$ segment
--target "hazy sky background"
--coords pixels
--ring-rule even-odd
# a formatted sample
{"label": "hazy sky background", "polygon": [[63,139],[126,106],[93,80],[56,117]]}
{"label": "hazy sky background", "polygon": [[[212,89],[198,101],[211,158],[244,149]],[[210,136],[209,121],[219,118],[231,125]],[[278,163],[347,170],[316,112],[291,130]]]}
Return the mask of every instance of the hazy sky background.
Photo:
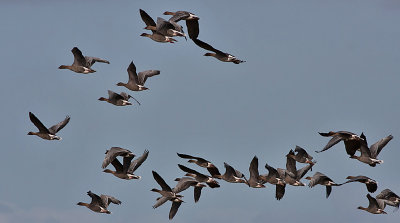
{"label": "hazy sky background", "polygon": [[[177,164],[183,164],[207,174],[205,170],[177,157],[176,152],[201,156],[211,161],[224,173],[224,161],[248,175],[249,163],[255,154],[260,158],[260,173],[266,173],[265,162],[275,167],[285,167],[285,154],[297,145],[306,149],[318,162],[309,176],[320,170],[340,184],[349,175],[365,175],[378,180],[378,193],[387,187],[400,195],[400,185],[398,160],[400,156],[399,98],[400,68],[400,2],[395,0],[275,1],[192,1],[184,0],[162,1],[45,1],[0,1],[1,88],[2,102],[0,131],[2,142],[0,196],[0,223],[137,222],[168,222],[169,202],[153,211],[152,207],[158,195],[149,190],[158,186],[150,172],[155,169],[173,188],[175,178],[183,175]],[[343,222],[399,222],[399,212],[392,213],[393,207],[387,207],[388,215],[377,216],[355,209],[359,206],[368,206],[364,184],[354,183],[334,188],[329,199],[325,199],[325,187],[319,186],[312,188],[287,186],[285,197],[280,201],[275,200],[275,186],[269,184],[263,189],[254,189],[242,184],[231,184],[221,181],[221,189],[205,188],[197,205],[193,200],[193,189],[183,192],[185,201],[174,218],[174,222]],[[186,10],[200,16],[200,39],[247,62],[239,65],[225,63],[203,55],[206,51],[196,46],[192,41],[179,38],[177,44],[162,44],[140,36],[145,26],[138,13],[141,7],[155,19],[165,11]],[[317,134],[332,130],[348,130],[359,134],[363,131],[371,144],[391,133],[394,137],[379,156],[385,163],[374,168],[349,158],[342,143],[323,153],[315,154],[330,140]],[[137,171],[142,180],[124,181],[102,171],[101,166],[105,150],[113,146],[124,147],[139,155],[146,149],[150,150],[149,158]],[[127,66],[133,60],[138,70],[157,69],[162,72],[145,83],[150,90],[143,92],[128,92],[141,102],[142,106],[118,107],[96,100],[109,91],[129,91],[115,83],[128,81]],[[57,69],[59,65],[73,63],[71,48],[78,46],[85,55],[109,59],[110,64],[97,63],[92,67],[98,72],[88,75]],[[72,120],[59,134],[63,141],[46,141],[26,133],[37,129],[29,120],[28,112],[33,112],[48,128],[70,115]],[[88,191],[115,196],[123,202],[120,206],[110,205],[111,215],[99,214],[75,204],[80,201],[89,202]]]}

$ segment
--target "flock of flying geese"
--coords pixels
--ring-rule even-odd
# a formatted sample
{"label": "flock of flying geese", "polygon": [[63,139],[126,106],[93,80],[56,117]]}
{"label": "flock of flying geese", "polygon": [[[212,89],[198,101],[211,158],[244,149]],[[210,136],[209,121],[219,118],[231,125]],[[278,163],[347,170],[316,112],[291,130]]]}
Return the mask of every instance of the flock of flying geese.
{"label": "flock of flying geese", "polygon": [[[302,148],[297,145],[294,151],[290,150],[286,157],[286,168],[274,168],[266,163],[264,167],[268,170],[268,174],[259,174],[257,155],[252,160],[249,167],[249,176],[248,180],[245,175],[228,164],[224,163],[225,173],[221,174],[218,168],[211,162],[200,157],[177,153],[179,157],[206,169],[210,175],[206,175],[179,163],[178,167],[186,174],[182,177],[174,180],[178,182],[172,189],[156,171],[152,171],[153,177],[162,189],[153,188],[151,191],[158,193],[162,196],[157,198],[153,208],[157,208],[168,201],[172,202],[169,219],[174,217],[183,201],[180,193],[190,187],[194,187],[194,201],[198,203],[203,187],[217,188],[221,186],[217,179],[232,183],[242,183],[254,188],[264,188],[266,183],[276,186],[275,196],[278,201],[284,197],[286,185],[299,186],[306,186],[300,180],[311,170],[316,163],[310,155]],[[198,39],[199,31],[199,17],[186,11],[168,12],[163,15],[173,15],[168,21],[159,17],[156,23],[144,10],[140,9],[140,15],[146,25],[145,29],[151,30],[153,34],[140,34],[157,42],[173,43],[178,41],[171,37],[187,37],[178,22],[185,19],[189,37],[196,45],[214,53],[207,53],[203,56],[212,56],[222,61],[238,64],[243,62],[232,55],[218,50]],[[376,157],[393,137],[389,135],[369,147],[364,133],[359,136],[353,133],[345,131],[331,132],[325,133],[318,133],[323,137],[332,137],[323,149],[317,153],[325,151],[342,141],[349,156],[373,167],[384,162]],[[113,147],[106,151],[104,160],[102,164],[103,172],[111,174],[118,178],[128,180],[142,178],[134,173],[148,157],[150,151],[146,150],[141,156],[133,160],[137,156],[128,150],[118,147]],[[319,184],[326,187],[326,199],[331,194],[332,186],[340,186],[347,183],[356,182],[364,183],[371,194],[377,190],[377,181],[365,176],[348,176],[346,182],[338,184],[323,173],[317,172],[312,177],[308,176],[304,179],[310,180],[308,186],[313,187]],[[368,207],[357,207],[374,214],[386,214],[384,209],[387,205],[399,208],[400,204],[400,197],[389,189],[385,189],[374,198],[369,193],[367,196],[369,203]],[[84,56],[79,48],[75,47],[71,50],[74,56],[74,61],[72,65],[61,65],[58,69],[68,69],[78,73],[88,74],[96,71],[91,68],[95,62],[108,63],[110,62],[101,58]],[[161,74],[159,70],[148,70],[137,73],[135,65],[132,61],[128,68],[129,81],[125,83],[119,82],[116,86],[123,86],[132,91],[141,91],[149,89],[144,85],[148,77]],[[30,121],[38,128],[39,132],[29,132],[28,135],[34,135],[47,140],[62,140],[56,134],[70,122],[70,116],[48,129],[33,113],[29,112]],[[95,212],[111,214],[108,209],[109,203],[122,204],[120,200],[108,195],[96,195],[90,191],[86,193],[92,198],[90,203],[80,202],[76,205],[85,206]],[[118,93],[108,90],[108,98],[100,97],[99,101],[105,101],[117,106],[133,105],[128,99],[133,98],[140,106],[140,103],[130,95],[124,92]],[[296,169],[296,163],[307,164],[300,169]],[[105,169],[110,163],[115,170]],[[122,156],[122,163],[117,159]],[[355,155],[359,151],[359,156]]]}

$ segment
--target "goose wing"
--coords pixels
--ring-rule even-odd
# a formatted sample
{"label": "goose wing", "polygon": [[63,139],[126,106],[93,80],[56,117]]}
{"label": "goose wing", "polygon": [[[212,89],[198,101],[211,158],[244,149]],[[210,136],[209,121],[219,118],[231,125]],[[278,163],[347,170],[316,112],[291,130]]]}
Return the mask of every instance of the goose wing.
{"label": "goose wing", "polygon": [[47,134],[51,133],[49,131],[43,124],[33,113],[29,112],[29,116],[32,123],[38,128],[39,132],[47,133]]}
{"label": "goose wing", "polygon": [[75,47],[70,51],[72,52],[74,56],[74,60],[73,65],[86,67],[87,66],[87,62],[81,51],[76,47]]}
{"label": "goose wing", "polygon": [[[146,25],[147,26],[152,26],[156,27],[156,23],[155,22],[144,10],[140,9],[139,12],[140,10],[140,14],[142,19]],[[154,30],[153,33],[155,32]]]}
{"label": "goose wing", "polygon": [[195,180],[195,179],[187,177],[181,177],[176,186],[173,188],[173,192],[178,193],[179,193],[187,189],[191,186],[194,186],[199,182]]}
{"label": "goose wing", "polygon": [[305,174],[312,168],[313,164],[310,164],[306,166],[297,171],[296,178],[298,180],[299,180],[304,177]]}
{"label": "goose wing", "polygon": [[128,67],[127,70],[129,77],[129,79],[128,83],[133,83],[135,85],[139,85],[140,81],[139,83],[137,72],[136,74],[136,67],[133,62],[133,60]]}
{"label": "goose wing", "polygon": [[172,189],[170,187],[157,172],[153,171],[152,172],[153,176],[156,181],[161,187],[163,191],[167,191],[172,192]]}
{"label": "goose wing", "polygon": [[113,203],[118,205],[121,204],[121,201],[120,201],[114,197],[107,195],[101,195],[100,197],[102,201],[102,202],[105,206],[107,208],[110,203]]}
{"label": "goose wing", "polygon": [[70,120],[70,117],[69,116],[65,116],[67,117],[62,121],[57,124],[52,126],[52,127],[49,128],[49,132],[52,134],[55,134],[67,125]]}
{"label": "goose wing", "polygon": [[394,136],[390,135],[386,137],[373,144],[370,148],[371,156],[371,158],[376,158],[379,154],[383,148],[384,147],[385,147],[388,142],[394,138],[392,137]]}
{"label": "goose wing", "polygon": [[89,68],[96,62],[98,62],[110,64],[111,63],[107,60],[96,57],[92,57],[87,56],[83,57],[85,58],[87,65],[85,66]]}
{"label": "goose wing", "polygon": [[187,31],[189,35],[189,38],[193,40],[193,39],[197,39],[199,35],[199,25],[198,20],[186,20]]}
{"label": "goose wing", "polygon": [[226,56],[227,54],[221,51],[214,48],[210,45],[198,39],[192,39],[195,44],[204,49],[209,51],[216,52],[214,53],[222,55]]}
{"label": "goose wing", "polygon": [[96,194],[95,194],[90,191],[87,192],[87,193],[92,199],[90,204],[95,205],[103,206],[103,202],[101,198],[101,197]]}
{"label": "goose wing", "polygon": [[277,184],[276,187],[276,191],[275,196],[277,200],[281,200],[283,197],[285,193],[285,190],[286,184],[282,185]]}
{"label": "goose wing", "polygon": [[116,100],[114,101],[121,100],[125,100],[125,98],[121,95],[117,93],[110,90],[108,90],[109,99],[112,100]]}
{"label": "goose wing", "polygon": [[148,150],[145,150],[143,154],[132,162],[129,167],[128,172],[128,173],[132,173],[138,168],[142,165],[143,162],[147,159],[149,152]]}
{"label": "goose wing", "polygon": [[169,214],[169,220],[172,220],[173,218],[176,214],[182,202],[172,202],[171,208]]}
{"label": "goose wing", "polygon": [[254,179],[257,183],[259,178],[258,163],[258,157],[256,156],[254,156],[250,164],[249,169],[250,175],[250,179]]}
{"label": "goose wing", "polygon": [[109,165],[117,156],[130,156],[134,157],[135,155],[130,151],[129,150],[118,147],[112,147],[111,149],[107,150],[105,154],[106,154],[104,161],[103,159],[102,167],[103,169]]}
{"label": "goose wing", "polygon": [[[314,151],[317,153],[319,153],[325,151],[329,149],[333,146],[340,142],[342,139],[342,137],[338,135],[334,136],[333,136],[322,150],[318,151]],[[318,133],[323,136],[325,136],[321,134],[323,133]]]}
{"label": "goose wing", "polygon": [[147,70],[145,71],[139,72],[138,75],[138,84],[143,86],[145,83],[148,77],[152,77],[153,76],[161,74],[159,70]]}

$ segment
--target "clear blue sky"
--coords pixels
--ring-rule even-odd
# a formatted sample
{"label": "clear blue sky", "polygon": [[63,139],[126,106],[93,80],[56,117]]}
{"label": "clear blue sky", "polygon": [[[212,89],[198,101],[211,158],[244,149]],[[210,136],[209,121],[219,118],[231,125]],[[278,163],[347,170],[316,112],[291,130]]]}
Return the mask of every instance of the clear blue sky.
{"label": "clear blue sky", "polygon": [[[257,155],[260,161],[260,172],[265,173],[264,162],[276,167],[285,167],[285,153],[298,145],[308,150],[318,162],[309,176],[320,170],[340,184],[349,175],[366,175],[379,181],[378,192],[388,187],[400,195],[400,185],[398,161],[400,154],[399,100],[400,66],[400,2],[395,0],[321,1],[316,0],[264,1],[190,1],[184,0],[148,1],[16,1],[6,0],[0,2],[1,89],[2,101],[0,133],[2,141],[0,196],[0,222],[7,223],[134,222],[168,222],[169,203],[152,210],[157,195],[149,190],[158,186],[152,177],[151,170],[155,170],[173,187],[175,178],[183,175],[177,164],[184,164],[203,172],[207,171],[177,158],[176,152],[201,156],[213,162],[223,171],[223,161],[247,174],[252,156]],[[330,198],[326,200],[324,187],[287,187],[285,197],[280,201],[274,200],[275,186],[269,185],[263,189],[251,189],[246,186],[222,182],[219,189],[204,188],[200,202],[194,205],[192,189],[183,193],[185,201],[173,221],[178,222],[333,222],[398,222],[399,213],[388,207],[388,216],[375,216],[355,208],[368,205],[366,186],[356,183],[334,188]],[[154,19],[165,11],[186,10],[200,16],[200,39],[247,62],[239,65],[224,63],[202,55],[206,52],[191,41],[179,38],[177,44],[161,44],[140,36],[145,25],[140,19],[139,8],[145,9]],[[358,133],[365,132],[370,144],[391,133],[394,137],[379,156],[385,163],[374,168],[347,157],[342,143],[323,153],[317,154],[313,152],[322,148],[328,140],[317,133],[332,130],[346,130]],[[101,165],[105,150],[118,145],[141,155],[146,148],[150,151],[149,158],[138,170],[141,180],[124,181],[102,172]],[[159,69],[161,74],[148,80],[146,84],[151,90],[143,92],[129,92],[141,102],[142,106],[118,107],[96,100],[111,90],[119,92],[126,89],[115,84],[129,80],[126,70],[132,59],[138,70]],[[94,64],[95,74],[85,75],[57,69],[59,65],[73,63],[71,50],[76,45],[86,55],[109,59],[110,64]],[[35,129],[28,116],[28,111],[36,114],[48,127],[71,115],[71,122],[59,133],[63,141],[46,141],[26,133]],[[120,206],[110,205],[111,215],[98,214],[75,204],[79,201],[89,202],[87,190],[115,196],[123,202]]]}

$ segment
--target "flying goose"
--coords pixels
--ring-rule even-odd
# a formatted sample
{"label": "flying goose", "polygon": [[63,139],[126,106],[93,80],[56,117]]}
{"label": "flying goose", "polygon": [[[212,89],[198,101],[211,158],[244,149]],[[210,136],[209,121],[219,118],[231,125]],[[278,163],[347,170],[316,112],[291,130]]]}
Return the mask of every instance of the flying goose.
{"label": "flying goose", "polygon": [[165,19],[158,17],[157,16],[157,21],[156,26],[153,26],[149,25],[145,27],[145,29],[155,31],[158,33],[159,33],[164,36],[170,37],[177,36],[182,36],[186,38],[186,36],[183,32],[182,26],[181,26],[176,23],[172,21],[166,21]]}
{"label": "flying goose", "polygon": [[367,189],[370,193],[374,193],[377,189],[377,182],[374,180],[368,177],[359,175],[361,176],[349,176],[345,179],[350,179],[344,183],[343,184],[351,183],[352,182],[357,182],[364,183],[366,185]]}
{"label": "flying goose", "polygon": [[128,157],[135,157],[135,154],[134,154],[129,150],[118,147],[113,147],[111,148],[105,152],[106,155],[103,161],[102,166],[103,169],[107,167],[117,156]]}
{"label": "flying goose", "polygon": [[386,136],[388,137],[383,138],[374,144],[370,147],[368,147],[367,141],[365,136],[361,134],[361,136],[364,140],[360,148],[361,152],[360,156],[353,155],[349,158],[356,159],[373,167],[375,167],[377,163],[378,164],[382,164],[384,160],[378,160],[377,157],[381,151],[386,145],[389,141],[393,139],[393,135]]}
{"label": "flying goose", "polygon": [[[174,180],[179,182],[177,184],[173,189],[172,187],[172,192],[177,193],[179,193],[187,189],[191,186],[194,187],[194,199],[196,204],[199,200],[201,195],[201,191],[203,187],[206,187],[206,185],[202,184],[196,180],[190,177],[183,177],[181,178],[177,178]],[[167,200],[168,202],[168,198],[163,196],[164,197],[161,197],[157,198],[157,203],[152,207],[156,208],[160,206],[166,202]]]}
{"label": "flying goose", "polygon": [[200,173],[183,165],[179,164],[178,163],[178,167],[183,171],[187,173],[186,174],[185,176],[189,176],[194,178],[195,179],[199,182],[203,182],[207,184],[210,188],[215,188],[220,187],[219,183],[213,178],[207,175],[203,174]]}
{"label": "flying goose", "polygon": [[359,205],[358,209],[364,210],[373,214],[388,214],[384,211],[385,205],[383,202],[378,202],[377,199],[373,198],[370,194],[367,194],[367,197],[369,201],[369,204],[367,208],[360,206]]}
{"label": "flying goose", "polygon": [[300,163],[309,163],[309,164],[313,163],[313,157],[308,154],[304,149],[299,146],[296,145],[296,146],[294,151],[298,154],[291,154],[293,153],[288,154],[291,158]]}
{"label": "flying goose", "polygon": [[152,172],[153,176],[157,183],[161,186],[162,190],[157,189],[153,188],[151,191],[160,193],[163,196],[160,198],[158,198],[156,204],[152,207],[156,208],[164,203],[165,203],[164,199],[170,200],[172,203],[171,208],[169,213],[169,217],[170,221],[176,214],[183,200],[180,199],[184,196],[176,194],[179,192],[174,192],[164,180],[157,172],[153,171]]}
{"label": "flying goose", "polygon": [[262,188],[266,187],[262,184],[262,181],[259,174],[258,167],[258,157],[256,156],[254,156],[251,162],[249,167],[250,177],[248,180],[248,184],[250,187],[257,188]]}
{"label": "flying goose", "polygon": [[128,101],[130,97],[131,98],[133,98],[140,106],[140,101],[139,103],[136,99],[124,92],[122,92],[119,94],[114,92],[110,90],[108,90],[108,98],[100,97],[98,100],[107,102],[117,106],[121,106],[132,105],[132,103]]}
{"label": "flying goose", "polygon": [[285,183],[294,186],[305,186],[303,185],[305,184],[300,181],[304,176],[312,167],[315,163],[311,163],[304,167],[298,170],[297,171],[296,165],[296,161],[292,158],[291,158],[294,154],[293,150],[290,150],[288,154],[285,156],[287,157],[286,162],[286,169],[284,169],[278,168],[277,170],[279,174],[280,177],[284,179]]}
{"label": "flying goose", "polygon": [[346,151],[348,155],[352,156],[357,152],[355,151],[360,150],[361,144],[362,144],[364,140],[361,136],[365,135],[362,133],[360,137],[356,134],[351,132],[345,131],[339,131],[335,132],[331,131],[327,133],[318,133],[322,136],[327,137],[333,137],[321,151],[314,151],[318,153],[319,153],[327,150],[341,141],[343,141],[344,142]]}
{"label": "flying goose", "polygon": [[130,90],[135,91],[139,91],[148,90],[148,88],[144,86],[145,83],[148,77],[151,77],[155,75],[159,75],[161,71],[157,70],[148,70],[140,72],[137,75],[136,71],[136,67],[132,61],[127,69],[128,74],[129,76],[129,80],[126,84],[121,82],[117,83],[117,86],[123,86]]}
{"label": "flying goose", "polygon": [[332,186],[339,186],[343,184],[337,184],[331,179],[325,175],[319,172],[316,172],[313,176],[314,177],[307,177],[304,179],[310,180],[309,185],[311,188],[318,184],[326,186],[326,198],[328,198],[332,190]]}
{"label": "flying goose", "polygon": [[28,132],[28,135],[36,135],[43,139],[50,140],[61,140],[62,138],[56,135],[56,133],[66,126],[70,120],[70,117],[68,116],[62,121],[55,125],[54,125],[48,129],[42,123],[33,113],[29,112],[29,116],[32,123],[38,128],[39,132]]}
{"label": "flying goose", "polygon": [[389,205],[390,206],[396,207],[398,209],[400,205],[400,197],[392,191],[389,189],[385,189],[379,193],[376,197],[376,199],[380,199],[384,200],[385,204]]}
{"label": "flying goose", "polygon": [[262,183],[269,183],[275,185],[276,185],[276,191],[275,196],[277,200],[279,200],[283,198],[285,191],[285,187],[286,185],[284,181],[284,178],[281,178],[281,177],[277,170],[271,166],[270,166],[266,163],[265,167],[268,171],[268,174],[260,175],[260,177],[259,177]]}
{"label": "flying goose", "polygon": [[172,12],[167,11],[163,13],[165,14],[163,15],[174,15],[168,20],[171,21],[176,22],[176,23],[181,20],[185,20],[189,36],[192,39],[197,39],[199,34],[199,22],[198,24],[199,17],[195,15],[192,13],[186,11],[182,11]]}
{"label": "flying goose", "polygon": [[203,55],[206,56],[210,56],[214,57],[219,60],[225,62],[232,62],[236,64],[246,62],[238,59],[234,56],[230,54],[226,53],[223,52],[214,48],[210,45],[198,39],[192,39],[195,44],[204,49],[210,51],[211,51],[215,53],[207,53]]}
{"label": "flying goose", "polygon": [[224,174],[221,177],[221,179],[231,183],[244,183],[248,185],[250,185],[249,184],[244,174],[234,168],[228,164],[224,162],[224,166],[226,170]]}
{"label": "flying goose", "polygon": [[149,152],[148,150],[145,150],[142,156],[138,157],[138,158],[131,162],[131,160],[135,157],[133,156],[125,156],[123,159],[123,164],[121,164],[119,160],[115,157],[111,163],[115,168],[115,171],[109,170],[110,169],[106,169],[102,172],[110,173],[119,178],[128,180],[135,179],[140,179],[141,177],[134,174],[134,171],[138,168],[139,168],[142,163],[147,159]]}
{"label": "flying goose", "polygon": [[84,206],[95,212],[102,213],[110,214],[112,213],[108,210],[107,209],[110,203],[113,203],[118,205],[122,202],[113,197],[108,195],[101,195],[99,196],[89,191],[87,193],[92,199],[90,204],[82,202],[78,202],[77,205]]}
{"label": "flying goose", "polygon": [[[173,37],[166,36],[162,34],[155,30],[151,30],[152,32],[152,34],[142,33],[141,36],[148,37],[153,40],[157,42],[161,42],[164,43],[168,42],[173,43],[178,41],[172,38]],[[148,27],[155,27],[157,26],[153,19],[147,14],[144,10],[140,9],[140,14],[143,21],[145,22],[147,28]]]}
{"label": "flying goose", "polygon": [[213,178],[221,179],[221,175],[217,167],[212,163],[211,162],[200,157],[193,156],[184,154],[177,153],[177,155],[181,158],[185,159],[189,159],[188,162],[190,163],[194,163],[201,167],[207,168],[208,172],[210,173]]}
{"label": "flying goose", "polygon": [[106,63],[109,64],[110,62],[106,60],[100,58],[94,57],[83,56],[82,52],[76,47],[75,47],[70,51],[73,53],[74,57],[74,61],[72,65],[63,65],[59,66],[59,69],[68,69],[77,73],[82,73],[86,74],[96,72],[95,70],[91,69],[91,66],[96,62]]}

